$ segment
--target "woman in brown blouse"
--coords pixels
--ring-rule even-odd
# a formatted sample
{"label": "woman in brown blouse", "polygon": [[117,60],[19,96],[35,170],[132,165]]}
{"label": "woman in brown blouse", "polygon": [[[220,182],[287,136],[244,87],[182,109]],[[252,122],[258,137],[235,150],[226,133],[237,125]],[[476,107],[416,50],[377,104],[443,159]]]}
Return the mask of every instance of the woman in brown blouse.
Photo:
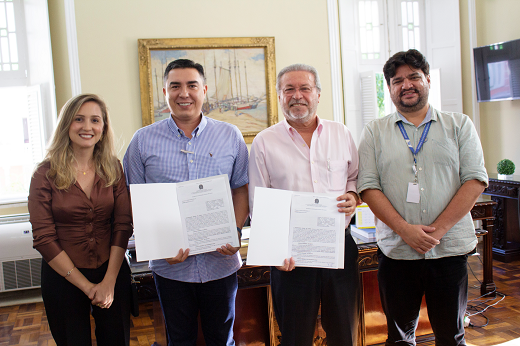
{"label": "woman in brown blouse", "polygon": [[70,99],[61,110],[58,125],[44,161],[40,163],[32,178],[28,203],[33,232],[34,246],[43,256],[41,286],[43,299],[52,335],[58,345],[91,345],[90,311],[95,319],[97,345],[129,345],[130,303],[130,270],[124,258],[128,240],[132,233],[130,200],[121,166],[115,154],[112,131],[106,105],[97,95],[83,94]]}

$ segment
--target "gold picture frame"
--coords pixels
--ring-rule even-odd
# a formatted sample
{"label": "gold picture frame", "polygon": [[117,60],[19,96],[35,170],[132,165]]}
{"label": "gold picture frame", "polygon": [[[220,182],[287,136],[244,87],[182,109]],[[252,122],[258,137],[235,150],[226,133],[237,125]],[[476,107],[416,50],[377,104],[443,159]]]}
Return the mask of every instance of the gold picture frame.
{"label": "gold picture frame", "polygon": [[163,75],[165,68],[170,61],[180,58],[190,59],[204,66],[208,89],[203,109],[205,116],[235,124],[241,131],[246,143],[252,143],[254,137],[262,130],[278,122],[277,95],[275,85],[276,76],[275,61],[275,37],[238,37],[236,38],[188,38],[166,39],[138,39],[139,70],[140,80],[142,119],[143,127],[171,116],[162,91],[163,83]]}

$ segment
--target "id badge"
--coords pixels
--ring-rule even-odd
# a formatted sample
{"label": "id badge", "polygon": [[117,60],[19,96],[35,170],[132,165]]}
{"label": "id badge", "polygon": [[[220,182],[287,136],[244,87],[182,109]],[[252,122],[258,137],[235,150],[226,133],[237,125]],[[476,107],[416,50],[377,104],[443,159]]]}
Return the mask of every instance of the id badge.
{"label": "id badge", "polygon": [[407,197],[406,201],[410,203],[419,203],[420,200],[419,185],[420,184],[416,183],[410,182],[408,186]]}

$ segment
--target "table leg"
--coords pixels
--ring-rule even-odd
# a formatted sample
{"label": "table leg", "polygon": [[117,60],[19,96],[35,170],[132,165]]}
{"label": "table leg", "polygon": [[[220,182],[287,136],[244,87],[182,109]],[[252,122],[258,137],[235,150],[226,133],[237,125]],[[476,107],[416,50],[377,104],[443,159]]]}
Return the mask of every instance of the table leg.
{"label": "table leg", "polygon": [[493,220],[482,220],[483,226],[488,233],[483,237],[484,242],[483,267],[483,281],[481,285],[481,295],[487,295],[496,290],[495,284],[493,280],[493,256],[492,249],[493,227]]}

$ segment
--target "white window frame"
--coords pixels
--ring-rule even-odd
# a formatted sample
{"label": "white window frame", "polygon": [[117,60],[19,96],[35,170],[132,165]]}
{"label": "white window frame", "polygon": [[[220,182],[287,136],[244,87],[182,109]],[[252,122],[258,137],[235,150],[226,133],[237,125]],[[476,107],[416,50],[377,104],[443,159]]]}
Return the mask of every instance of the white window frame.
{"label": "white window frame", "polygon": [[[331,73],[333,80],[340,77],[343,82],[342,89],[339,93],[334,90],[333,98],[334,104],[340,99],[344,107],[334,107],[334,118],[343,120],[350,130],[357,144],[363,128],[360,86],[360,72],[372,70],[379,71],[383,66],[374,64],[362,64],[358,55],[357,29],[355,0],[328,0],[329,14],[329,30],[331,46],[331,52],[340,50],[339,58],[331,53]],[[432,69],[439,68],[441,75],[442,110],[462,112],[462,87],[461,68],[460,35],[453,35],[453,32],[460,32],[459,3],[452,0],[424,0],[424,30],[421,30],[421,35],[426,35],[426,39],[421,42],[421,51],[426,57]],[[385,61],[399,50],[395,43],[400,41],[397,36],[397,28],[389,30],[388,35],[390,43],[385,50]],[[392,5],[401,0],[385,0],[387,17],[398,18]],[[330,18],[337,19],[339,30],[333,31]],[[336,114],[340,108],[342,113]],[[336,41],[337,45],[333,46]]]}
{"label": "white window frame", "polygon": [[[14,8],[14,17],[16,29],[15,31],[17,39],[18,70],[4,71],[3,68],[0,72],[0,87],[5,87],[22,86],[27,85],[28,76],[27,61],[27,39],[23,1],[24,0],[12,0]],[[0,4],[1,7],[4,4]]]}
{"label": "white window frame", "polygon": [[[39,122],[41,127],[39,131],[41,136],[39,140],[44,148],[49,140],[54,130],[57,118],[55,92],[53,67],[52,64],[52,53],[50,37],[50,31],[47,0],[13,0],[16,1],[21,1],[23,12],[25,19],[25,30],[27,41],[27,49],[26,58],[28,71],[26,81],[24,85],[27,87],[28,93],[32,90],[38,90],[36,103],[41,111]],[[22,206],[26,206],[27,196],[13,199],[1,198],[4,196],[0,196],[0,208],[6,208]]]}

